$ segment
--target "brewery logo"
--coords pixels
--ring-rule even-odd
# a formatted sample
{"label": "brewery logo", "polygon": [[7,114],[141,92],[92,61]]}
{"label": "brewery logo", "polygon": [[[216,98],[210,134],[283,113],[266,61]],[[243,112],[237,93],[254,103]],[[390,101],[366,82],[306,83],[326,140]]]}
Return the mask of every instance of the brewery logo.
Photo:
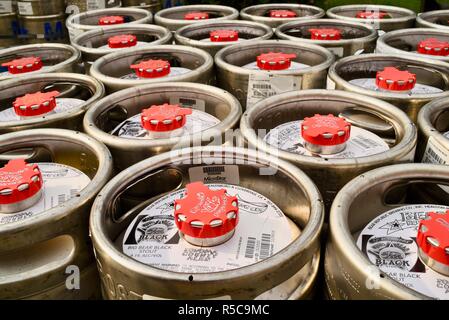
{"label": "brewery logo", "polygon": [[408,270],[412,268],[414,264],[412,252],[410,247],[414,245],[414,241],[410,239],[399,238],[395,237],[377,237],[369,239],[367,246],[367,252],[375,259],[371,259],[378,267],[393,268],[399,268],[404,270]]}
{"label": "brewery logo", "polygon": [[438,289],[443,289],[441,290],[445,291],[445,294],[449,294],[449,280],[443,279],[437,279],[437,283],[436,285]]}
{"label": "brewery logo", "polygon": [[400,212],[401,219],[396,219],[381,226],[379,228],[387,231],[387,235],[389,235],[409,229],[417,229],[420,220],[424,219],[427,215],[425,213],[413,212]]}
{"label": "brewery logo", "polygon": [[111,134],[116,135],[120,137],[144,137],[146,134],[146,130],[144,130],[140,122],[135,121],[131,120],[127,120],[122,123],[122,125],[115,129]]}
{"label": "brewery logo", "polygon": [[237,195],[239,210],[249,213],[254,214],[260,214],[264,213],[268,209],[268,205],[267,203],[259,202],[252,202],[245,200],[239,195]]}
{"label": "brewery logo", "polygon": [[160,214],[173,213],[174,213],[174,202],[169,202],[171,203],[164,203],[160,206],[156,207],[156,210],[159,210]]}
{"label": "brewery logo", "polygon": [[188,261],[202,262],[206,262],[210,261],[214,259],[218,256],[218,252],[217,251],[212,249],[194,248],[185,248],[182,254]]}
{"label": "brewery logo", "polygon": [[174,216],[159,215],[161,216],[145,216],[139,224],[136,230],[136,238],[138,244],[144,241],[163,243],[168,242],[169,238],[168,232],[175,228],[174,220]]}

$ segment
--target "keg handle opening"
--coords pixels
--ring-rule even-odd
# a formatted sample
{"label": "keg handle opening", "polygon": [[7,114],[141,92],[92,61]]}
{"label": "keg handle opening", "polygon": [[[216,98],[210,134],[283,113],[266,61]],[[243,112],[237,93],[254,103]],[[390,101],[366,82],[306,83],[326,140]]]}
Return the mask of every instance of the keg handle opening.
{"label": "keg handle opening", "polygon": [[[382,201],[385,206],[392,207],[398,207],[408,205],[417,204],[421,204],[427,201],[417,196],[420,190],[426,190],[435,189],[431,187],[437,187],[437,189],[439,185],[444,185],[449,186],[448,182],[431,179],[418,179],[414,180],[403,180],[393,183],[384,189],[384,192],[382,196]],[[447,193],[443,191],[442,196],[434,199],[429,202],[440,202],[437,204],[445,205],[449,205],[449,200],[444,203],[443,199],[447,197]],[[431,192],[435,193],[436,189]]]}
{"label": "keg handle opening", "polygon": [[0,153],[0,164],[3,163],[3,164],[11,160],[18,159],[24,159],[28,162],[34,163],[37,162],[53,162],[53,156],[50,150],[44,147],[19,147],[12,149]]}
{"label": "keg handle opening", "polygon": [[[94,93],[90,88],[86,86],[82,86],[79,84],[72,82],[66,81],[62,81],[60,82],[56,81],[52,83],[45,85],[41,87],[40,91],[44,92],[56,90],[60,93],[58,97],[61,98],[69,98],[73,97],[77,95],[77,98],[81,98],[80,96],[84,92],[79,92],[82,91],[87,91],[91,97]],[[84,97],[83,100],[85,100]]]}
{"label": "keg handle opening", "polygon": [[445,133],[445,132],[449,131],[449,108],[444,108],[446,109],[441,109],[434,113],[433,117],[430,118],[431,123],[435,129],[441,133]]}
{"label": "keg handle opening", "polygon": [[[422,66],[412,64],[408,64],[403,67],[403,70],[408,70],[416,74],[420,84],[423,84],[431,86],[437,87],[442,90],[445,91],[449,89],[449,76],[448,76],[439,70]],[[430,80],[437,79],[440,81],[423,81],[423,78],[432,79]],[[430,75],[425,77],[420,75],[420,71]]]}

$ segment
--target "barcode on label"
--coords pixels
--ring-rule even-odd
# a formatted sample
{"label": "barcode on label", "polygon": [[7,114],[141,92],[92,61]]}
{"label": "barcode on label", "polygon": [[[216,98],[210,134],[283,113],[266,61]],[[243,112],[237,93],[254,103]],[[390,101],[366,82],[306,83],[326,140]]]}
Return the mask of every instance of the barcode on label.
{"label": "barcode on label", "polygon": [[254,91],[254,96],[257,97],[271,97],[277,94],[275,93],[277,92],[266,92]]}
{"label": "barcode on label", "polygon": [[203,173],[210,175],[214,175],[223,173],[225,170],[224,166],[219,166],[215,167],[203,167]]}
{"label": "barcode on label", "polygon": [[62,204],[66,201],[65,194],[61,194],[57,196],[58,206]]}
{"label": "barcode on label", "polygon": [[267,90],[271,90],[272,88],[273,87],[269,84],[253,84],[253,89]]}
{"label": "barcode on label", "polygon": [[247,238],[247,243],[245,253],[245,258],[252,259],[254,258],[255,249],[256,245],[256,238],[250,237]]}
{"label": "barcode on label", "polygon": [[446,164],[446,161],[437,154],[433,149],[429,148],[428,148],[426,152],[425,156],[423,160],[423,163],[428,163],[444,165]]}
{"label": "barcode on label", "polygon": [[70,189],[70,198],[72,198],[76,197],[79,191],[78,189]]}
{"label": "barcode on label", "polygon": [[362,137],[363,136],[359,136],[355,138],[351,141],[366,149],[369,149],[374,148],[379,146],[376,142],[368,138]]}
{"label": "barcode on label", "polygon": [[262,260],[269,258],[271,254],[270,255],[271,243],[271,235],[269,234],[262,234],[260,250],[259,259]]}

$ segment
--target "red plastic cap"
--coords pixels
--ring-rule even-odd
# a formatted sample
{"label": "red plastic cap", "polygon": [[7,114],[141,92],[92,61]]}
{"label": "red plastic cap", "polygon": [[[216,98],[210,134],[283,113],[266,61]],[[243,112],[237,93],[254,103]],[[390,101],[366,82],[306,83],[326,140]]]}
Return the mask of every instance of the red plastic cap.
{"label": "red plastic cap", "polygon": [[17,203],[28,199],[37,194],[42,188],[42,176],[37,164],[27,164],[22,158],[9,161],[3,168],[0,168],[0,204],[4,205]]}
{"label": "red plastic cap", "polygon": [[407,71],[401,71],[396,68],[392,67],[387,67],[382,71],[377,72],[376,77],[376,85],[380,88],[385,90],[398,91],[408,91],[414,88],[416,81],[416,75]]}
{"label": "red plastic cap", "polygon": [[196,238],[202,239],[219,237],[227,234],[235,229],[238,223],[238,199],[234,196],[228,195],[224,189],[216,190],[211,190],[201,182],[197,182],[186,185],[186,194],[184,198],[175,201],[175,221],[179,230],[184,234]]}
{"label": "red plastic cap", "polygon": [[25,117],[30,116],[37,116],[45,114],[53,110],[56,106],[56,98],[60,93],[57,91],[52,91],[50,92],[44,92],[46,93],[38,92],[34,93],[25,95],[16,99],[13,103],[13,107],[17,115]]}
{"label": "red plastic cap", "polygon": [[291,65],[291,59],[297,58],[297,54],[287,54],[279,52],[275,53],[271,52],[269,53],[262,54],[257,57],[257,64],[260,69],[265,70],[283,70],[288,69]]}
{"label": "red plastic cap", "polygon": [[387,12],[374,10],[370,11],[369,10],[367,11],[361,11],[356,14],[356,17],[362,19],[383,19],[387,17],[389,17],[389,15]]}
{"label": "red plastic cap", "polygon": [[311,39],[314,40],[339,40],[341,39],[341,35],[340,30],[331,28],[323,29],[325,28],[321,29],[308,29],[311,34]]}
{"label": "red plastic cap", "polygon": [[421,250],[428,256],[446,266],[449,266],[449,210],[442,214],[432,212],[428,214],[428,219],[424,220],[421,220],[418,230],[417,243]]}
{"label": "red plastic cap", "polygon": [[141,121],[142,125],[146,130],[156,132],[165,132],[175,130],[180,128],[184,126],[186,122],[186,116],[192,114],[192,109],[188,108],[182,108],[177,105],[162,104],[164,105],[154,105],[149,108],[142,111],[141,117]]}
{"label": "red plastic cap", "polygon": [[435,38],[430,38],[425,40],[424,40],[419,43],[417,51],[422,54],[432,55],[437,56],[448,56],[449,54],[449,43],[445,41],[441,41]]}
{"label": "red plastic cap", "polygon": [[317,114],[311,118],[306,117],[302,123],[301,128],[301,133],[304,140],[314,145],[329,146],[339,145],[345,143],[350,138],[351,124],[342,118],[336,117],[331,114],[326,116]]}
{"label": "red plastic cap", "polygon": [[129,66],[136,72],[138,77],[143,78],[158,78],[166,76],[170,74],[171,67],[169,62],[164,60],[146,60],[134,65]]}
{"label": "red plastic cap", "polygon": [[271,10],[270,13],[269,12],[271,18],[293,18],[297,17],[297,13],[291,10]]}
{"label": "red plastic cap", "polygon": [[204,20],[209,19],[209,14],[206,12],[192,12],[185,14],[184,19],[187,20]]}
{"label": "red plastic cap", "polygon": [[239,39],[239,35],[238,31],[234,30],[217,30],[210,32],[210,40],[213,42],[231,42],[236,41]]}
{"label": "red plastic cap", "polygon": [[122,24],[125,22],[124,17],[120,16],[104,16],[100,18],[98,22],[99,25],[111,25]]}
{"label": "red plastic cap", "polygon": [[108,44],[110,48],[123,48],[132,47],[136,45],[137,45],[137,37],[133,35],[127,34],[125,35],[119,35],[111,37],[108,40]]}
{"label": "red plastic cap", "polygon": [[40,57],[25,57],[13,60],[9,62],[5,63],[2,64],[3,67],[8,67],[8,69],[9,73],[14,74],[21,74],[25,73],[40,70],[43,66],[43,64]]}

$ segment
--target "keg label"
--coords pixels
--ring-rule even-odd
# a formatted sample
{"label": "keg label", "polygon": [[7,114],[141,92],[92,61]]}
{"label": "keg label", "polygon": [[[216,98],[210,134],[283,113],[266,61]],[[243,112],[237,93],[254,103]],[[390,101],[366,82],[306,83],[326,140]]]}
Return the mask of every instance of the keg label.
{"label": "keg label", "polygon": [[[56,98],[56,108],[50,113],[46,115],[49,115],[53,113],[57,113],[55,114],[66,112],[72,109],[76,108],[85,103],[85,101],[83,100],[72,98]],[[21,120],[21,117],[17,115],[12,107],[7,109],[0,112],[0,122],[14,121]]]}
{"label": "keg label", "polygon": [[189,244],[180,236],[174,220],[174,201],[183,197],[185,193],[185,189],[177,191],[162,197],[150,205],[139,214],[130,225],[125,234],[123,242],[123,252],[134,259],[157,268],[176,272],[189,273],[206,273],[230,270],[240,268],[268,258],[286,247],[298,236],[299,229],[294,230],[291,226],[289,221],[280,209],[271,201],[264,196],[254,191],[239,186],[219,184],[210,184],[210,189],[226,189],[228,194],[237,196],[239,203],[239,222],[232,238],[223,244],[212,247],[200,247]]}
{"label": "keg label", "polygon": [[408,287],[427,296],[439,299],[449,299],[449,278],[429,268],[420,260],[416,240],[420,220],[426,217],[427,212],[445,212],[449,207],[425,204],[427,205],[413,205],[400,207],[389,211],[377,217],[364,228],[358,238],[357,245],[373,264],[393,279]]}
{"label": "keg label", "polygon": [[[443,165],[449,165],[449,150],[444,146],[436,139],[434,137],[430,137],[424,154],[422,162],[427,163]],[[443,135],[449,139],[449,132]]]}
{"label": "keg label", "polygon": [[[171,67],[170,72],[166,77],[171,77],[183,75],[188,73],[191,72],[191,69],[184,68],[180,67]],[[119,78],[126,80],[145,80],[145,78],[141,78],[136,75],[138,74],[132,73],[130,74],[128,74],[121,77]]]}
{"label": "keg label", "polygon": [[102,9],[106,8],[106,0],[87,0],[86,7],[87,5],[87,10],[91,10]]}
{"label": "keg label", "polygon": [[[186,116],[186,123],[183,128],[182,135],[190,135],[207,130],[216,125],[220,123],[220,120],[208,113],[193,109],[192,114]],[[123,122],[112,131],[111,134],[117,136],[125,138],[148,138],[148,131],[142,127],[141,120],[141,114],[137,114],[132,117],[128,119]],[[168,136],[170,137],[170,132],[168,132]]]}
{"label": "keg label", "polygon": [[236,165],[223,165],[221,166],[207,166],[193,167],[189,169],[189,173],[190,181],[200,181],[206,184],[214,183],[233,184],[237,185],[240,183],[239,174],[239,167]]}
{"label": "keg label", "polygon": [[44,212],[45,211],[60,205],[74,197],[90,183],[90,178],[80,170],[66,165],[55,163],[37,163],[41,171],[43,179],[43,191],[41,199],[32,207],[17,213],[9,214],[0,214],[0,225],[21,221]]}
{"label": "keg label", "polygon": [[[414,88],[410,91],[403,93],[405,95],[409,95],[430,94],[435,94],[443,92],[441,89],[434,87],[417,83]],[[348,82],[352,84],[369,90],[381,92],[384,90],[378,88],[376,84],[376,79],[372,78],[362,78],[358,79],[353,79]]]}
{"label": "keg label", "polygon": [[335,56],[339,58],[343,57],[344,53],[344,47],[327,47],[325,48],[332,52]]}
{"label": "keg label", "polygon": [[34,14],[32,6],[32,2],[20,2],[20,0],[17,4],[19,13],[21,15],[32,15]]}
{"label": "keg label", "polygon": [[205,112],[206,103],[204,100],[187,97],[170,97],[169,101],[171,105],[178,105],[185,108],[190,108],[198,110]]}
{"label": "keg label", "polygon": [[327,79],[326,88],[329,90],[335,90],[336,88],[336,83],[328,76],[327,75]]}
{"label": "keg label", "polygon": [[10,0],[2,0],[4,1],[0,1],[0,13],[9,13],[13,12],[12,1]]}
{"label": "keg label", "polygon": [[281,125],[273,129],[264,137],[264,141],[268,144],[281,150],[301,155],[311,156],[331,159],[332,158],[339,159],[344,159],[364,157],[382,153],[389,150],[388,144],[381,138],[375,134],[367,130],[353,126],[351,128],[351,135],[346,144],[346,148],[342,151],[338,153],[330,155],[325,155],[313,154],[305,148],[305,142],[301,135],[301,125],[302,121],[293,121]]}
{"label": "keg label", "polygon": [[299,90],[301,89],[301,83],[302,79],[300,76],[284,75],[279,75],[267,72],[265,73],[250,74],[248,83],[247,108],[248,109],[255,105],[258,102],[265,99],[285,92]]}

